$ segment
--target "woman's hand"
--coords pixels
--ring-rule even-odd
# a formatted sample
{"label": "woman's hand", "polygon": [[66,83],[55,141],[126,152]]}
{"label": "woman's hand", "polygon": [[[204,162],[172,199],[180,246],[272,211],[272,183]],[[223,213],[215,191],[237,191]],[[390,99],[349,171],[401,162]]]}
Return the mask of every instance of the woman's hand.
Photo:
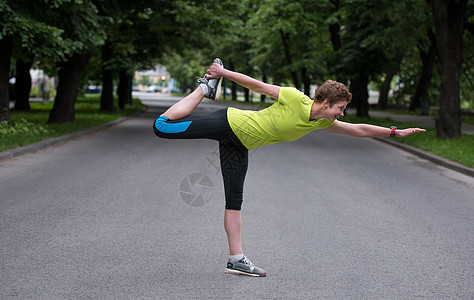
{"label": "woman's hand", "polygon": [[221,77],[225,76],[224,75],[225,68],[222,66],[216,63],[213,63],[209,68],[207,71],[207,74],[204,76],[208,79],[213,79]]}
{"label": "woman's hand", "polygon": [[396,136],[399,137],[406,137],[412,134],[420,132],[424,132],[426,131],[425,129],[415,128],[408,128],[403,130],[397,129],[395,132]]}

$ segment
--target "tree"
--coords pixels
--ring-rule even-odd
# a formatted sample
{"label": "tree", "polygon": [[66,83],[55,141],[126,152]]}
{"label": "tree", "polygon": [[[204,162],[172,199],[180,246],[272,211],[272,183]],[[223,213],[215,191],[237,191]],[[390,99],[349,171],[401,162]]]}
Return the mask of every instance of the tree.
{"label": "tree", "polygon": [[203,55],[202,51],[192,51],[188,49],[181,55],[177,53],[172,53],[166,54],[163,60],[167,70],[170,74],[170,76],[176,79],[180,85],[183,93],[187,92],[188,88],[192,88],[196,85],[195,80],[196,74],[205,74],[206,70],[206,64],[209,64],[209,58]]}
{"label": "tree", "polygon": [[460,88],[460,73],[462,64],[463,52],[463,38],[467,0],[431,0],[436,31],[436,40],[441,72],[441,91],[439,116],[436,122],[437,137],[441,139],[448,138],[459,138],[461,134]]}
{"label": "tree", "polygon": [[429,98],[428,91],[430,83],[433,73],[433,69],[436,63],[437,59],[436,41],[435,36],[431,29],[427,32],[428,42],[427,40],[428,46],[421,40],[417,46],[421,61],[422,65],[422,69],[421,72],[412,101],[411,101],[409,109],[413,111],[418,108],[421,108],[421,114],[426,116],[429,112]]}
{"label": "tree", "polygon": [[383,49],[376,43],[377,25],[376,19],[378,10],[387,7],[382,3],[374,3],[371,1],[354,1],[346,4],[344,8],[345,12],[344,18],[345,32],[341,35],[342,43],[342,58],[337,66],[339,73],[345,74],[347,78],[350,78],[350,91],[353,96],[350,106],[357,108],[357,116],[362,117],[368,117],[369,108],[368,101],[368,85],[370,76],[381,72],[381,67],[385,60],[383,53]]}
{"label": "tree", "polygon": [[81,75],[89,60],[91,55],[86,49],[82,52],[76,52],[64,62],[58,63],[59,70],[58,74],[59,80],[55,102],[48,121],[50,123],[69,123],[74,121],[75,117],[75,104],[77,95],[78,85],[80,81]]}
{"label": "tree", "polygon": [[399,70],[401,64],[407,52],[414,48],[421,36],[425,34],[426,22],[426,3],[422,0],[408,0],[392,2],[387,0],[375,1],[358,0],[360,1],[341,1],[343,33],[341,35],[342,45],[336,70],[351,79],[351,92],[353,92],[353,100],[351,106],[357,106],[357,116],[368,117],[368,93],[366,84],[371,80],[379,80],[381,76],[384,80],[381,86],[379,104],[383,107],[387,105],[389,88],[393,77]]}
{"label": "tree", "polygon": [[385,61],[382,65],[381,72],[384,78],[380,91],[379,103],[379,107],[384,108],[388,107],[388,95],[392,80],[396,74],[400,72],[401,65],[408,53],[415,51],[417,45],[421,39],[424,39],[428,28],[432,28],[432,23],[429,12],[429,7],[425,0],[406,0],[393,2],[385,7],[377,7],[377,12],[375,12],[375,20],[379,29],[375,31],[375,41],[382,50]]}
{"label": "tree", "polygon": [[[245,7],[252,4],[248,1],[238,2],[226,0],[224,1],[206,1],[204,5],[188,2],[180,8],[176,7],[172,11],[179,15],[174,22],[163,22],[161,26],[166,28],[165,24],[176,24],[176,30],[162,43],[172,47],[162,47],[161,52],[164,53],[163,61],[170,75],[177,79],[183,92],[196,85],[194,77],[204,74],[210,62],[216,57],[222,58],[227,69],[237,68],[242,72],[250,70],[248,62],[250,58],[247,30],[243,19],[247,18]],[[198,31],[192,29],[199,27]],[[233,94],[237,91],[233,88]],[[204,22],[206,26],[202,26]]]}
{"label": "tree", "polygon": [[[9,77],[10,69],[10,60],[13,47],[13,41],[11,37],[4,36],[0,41],[0,121],[10,121],[9,100],[9,83],[10,75]],[[0,29],[2,29],[1,26],[0,24]]]}
{"label": "tree", "polygon": [[132,75],[126,70],[121,70],[119,73],[119,84],[117,90],[119,106],[120,110],[121,109],[125,108],[126,105],[131,105],[132,103],[132,85],[133,75]]}
{"label": "tree", "polygon": [[[108,111],[114,109],[113,98],[113,86],[115,74],[119,74],[118,96],[120,109],[131,102],[131,79],[135,69],[147,69],[152,68],[163,59],[164,55],[171,52],[181,53],[192,46],[204,47],[206,41],[210,39],[209,29],[197,31],[193,28],[200,27],[202,23],[217,20],[220,14],[216,12],[221,4],[217,1],[208,1],[203,5],[194,3],[194,1],[174,1],[158,0],[148,1],[100,0],[98,4],[100,13],[109,18],[105,25],[106,39],[102,49],[102,76],[103,86],[101,98],[101,108]],[[209,28],[219,28],[219,26],[209,26]]]}
{"label": "tree", "polygon": [[268,75],[272,76],[274,81],[283,82],[289,79],[296,88],[302,88],[309,95],[310,85],[316,79],[324,76],[321,70],[325,70],[325,60],[320,59],[320,54],[326,50],[327,28],[326,22],[332,12],[325,2],[279,0],[281,1],[264,1],[253,12],[250,19],[250,35],[253,39],[253,51],[258,54],[251,61],[257,64]]}
{"label": "tree", "polygon": [[11,58],[14,53],[28,53],[29,56],[40,55],[55,57],[60,59],[64,57],[63,49],[65,42],[62,38],[62,30],[46,22],[47,18],[44,12],[51,8],[53,9],[63,1],[61,0],[49,1],[33,1],[17,0],[15,1],[0,1],[0,121],[10,121],[9,102],[9,90],[8,86],[10,75]]}
{"label": "tree", "polygon": [[[340,56],[340,51],[342,47],[341,36],[341,2],[340,0],[329,0],[329,13],[327,14],[327,18],[326,23],[328,26],[332,48],[332,52],[333,54],[331,58],[333,62],[338,60],[337,56]],[[339,74],[335,74],[336,76],[336,80],[345,84],[347,83],[347,79]]]}
{"label": "tree", "polygon": [[111,43],[110,38],[107,38],[102,46],[102,90],[100,100],[100,110],[103,111],[110,112],[114,111],[114,72],[112,64],[111,66],[111,61],[113,58],[112,47]]}
{"label": "tree", "polygon": [[102,42],[103,33],[102,26],[103,17],[99,16],[96,6],[90,0],[84,0],[80,2],[74,2],[61,5],[51,16],[56,26],[64,30],[64,36],[69,42],[69,47],[64,50],[67,54],[65,59],[57,63],[58,70],[58,87],[54,105],[49,117],[48,123],[60,123],[73,122],[75,119],[75,104],[81,76],[91,56],[91,50]]}
{"label": "tree", "polygon": [[460,92],[461,104],[461,109],[474,109],[474,50],[474,1],[469,1],[467,5],[466,14],[466,18],[464,38],[463,63],[462,68]]}
{"label": "tree", "polygon": [[15,110],[28,111],[30,110],[29,100],[29,96],[31,89],[32,84],[31,79],[30,70],[33,64],[33,60],[31,59],[24,60],[20,58],[16,60],[16,74],[15,79],[16,77],[15,88]]}

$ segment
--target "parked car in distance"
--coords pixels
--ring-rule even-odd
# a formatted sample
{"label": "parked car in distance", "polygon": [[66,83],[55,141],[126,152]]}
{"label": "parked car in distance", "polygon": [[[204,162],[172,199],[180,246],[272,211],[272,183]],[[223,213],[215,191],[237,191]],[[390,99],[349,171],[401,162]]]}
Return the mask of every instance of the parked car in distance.
{"label": "parked car in distance", "polygon": [[146,91],[148,93],[154,93],[159,92],[161,91],[161,87],[154,85],[152,85],[148,87]]}
{"label": "parked car in distance", "polygon": [[100,86],[90,85],[86,87],[84,91],[85,94],[98,94],[102,92],[102,87]]}

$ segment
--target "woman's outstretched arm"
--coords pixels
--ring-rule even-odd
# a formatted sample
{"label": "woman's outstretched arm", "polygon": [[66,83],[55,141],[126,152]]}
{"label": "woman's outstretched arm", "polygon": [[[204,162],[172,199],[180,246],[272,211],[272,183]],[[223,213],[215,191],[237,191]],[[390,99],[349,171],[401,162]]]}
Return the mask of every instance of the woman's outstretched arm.
{"label": "woman's outstretched arm", "polygon": [[279,95],[280,87],[275,85],[268,84],[241,73],[231,71],[226,69],[222,66],[218,64],[213,63],[207,71],[206,78],[210,79],[214,78],[223,77],[228,79],[236,83],[257,93],[266,95],[271,97],[278,100]]}
{"label": "woman's outstretched arm", "polygon": [[[325,130],[329,132],[348,135],[356,137],[390,137],[393,129],[384,127],[367,124],[354,124],[340,121],[336,121],[333,125],[325,129]],[[405,137],[415,133],[427,131],[425,129],[415,128],[408,128],[406,129],[398,129],[394,130],[395,136],[400,137]]]}

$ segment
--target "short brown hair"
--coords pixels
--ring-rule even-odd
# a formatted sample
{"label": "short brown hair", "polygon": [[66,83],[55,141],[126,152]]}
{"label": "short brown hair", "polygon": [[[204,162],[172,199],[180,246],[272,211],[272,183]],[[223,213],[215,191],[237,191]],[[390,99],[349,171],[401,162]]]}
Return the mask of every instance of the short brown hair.
{"label": "short brown hair", "polygon": [[344,84],[333,80],[327,80],[324,84],[320,86],[316,89],[315,94],[314,101],[318,103],[322,103],[327,98],[331,107],[338,102],[343,101],[348,103],[352,100],[352,95]]}

